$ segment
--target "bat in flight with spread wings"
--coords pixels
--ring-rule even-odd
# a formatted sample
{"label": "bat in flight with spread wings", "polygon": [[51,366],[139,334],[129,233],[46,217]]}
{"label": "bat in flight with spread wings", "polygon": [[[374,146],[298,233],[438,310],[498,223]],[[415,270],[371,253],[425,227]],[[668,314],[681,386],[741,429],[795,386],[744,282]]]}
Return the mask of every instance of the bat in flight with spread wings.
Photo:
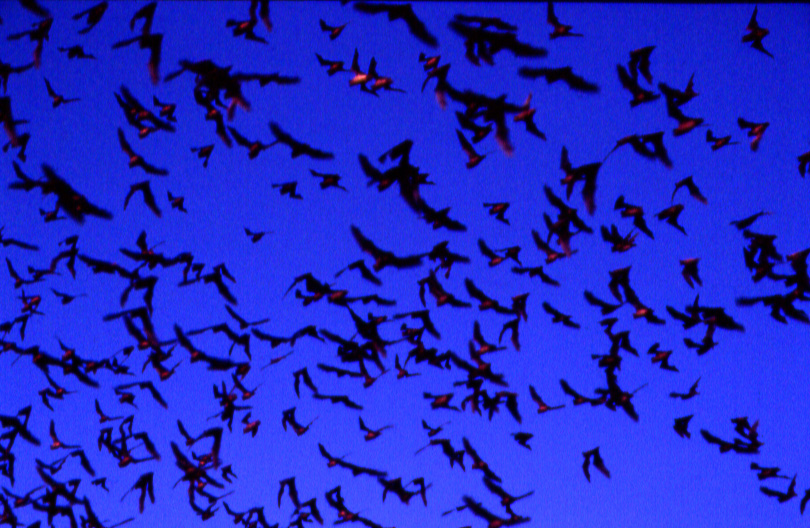
{"label": "bat in flight with spread wings", "polygon": [[291,157],[296,158],[303,155],[319,160],[329,160],[334,158],[334,154],[332,153],[317,149],[307,144],[296,140],[286,132],[276,123],[271,121],[268,125],[276,139],[269,146],[281,143],[291,147]]}

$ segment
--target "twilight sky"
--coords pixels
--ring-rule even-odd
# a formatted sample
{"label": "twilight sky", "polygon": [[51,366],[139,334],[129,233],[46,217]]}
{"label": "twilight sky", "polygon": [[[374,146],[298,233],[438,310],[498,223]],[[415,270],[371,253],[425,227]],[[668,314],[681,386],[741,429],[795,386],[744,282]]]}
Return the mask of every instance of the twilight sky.
{"label": "twilight sky", "polygon": [[[416,3],[412,10],[438,45],[358,3],[270,3],[271,31],[257,18],[254,41],[233,35],[234,24],[249,20],[249,2],[159,2],[146,36],[130,20],[146,3],[112,2],[94,29],[70,17],[96,4],[89,2],[41,2],[54,19],[38,65],[9,75],[3,99],[17,124],[7,127],[1,143],[29,140],[22,160],[13,146],[0,153],[2,256],[25,281],[71,246],[59,243],[77,235],[75,278],[61,259],[42,281],[16,287],[11,272],[0,284],[0,324],[26,315],[22,294],[42,296],[21,337],[19,321],[0,331],[0,416],[32,406],[27,428],[42,442],[38,448],[19,437],[13,442],[14,482],[0,473],[0,481],[21,525],[47,521],[47,514],[12,500],[43,484],[35,460],[49,464],[75,450],[49,450],[51,420],[61,441],[83,447],[96,475],[92,477],[70,456],[53,479],[82,478],[75,498],[88,501],[106,527],[134,516],[133,526],[186,526],[198,521],[173,453],[172,441],[187,458],[210,451],[210,438],[186,448],[177,420],[193,435],[222,426],[221,465],[230,464],[237,478],[224,483],[219,468],[203,466],[223,487],[205,486],[204,492],[228,496],[212,504],[210,526],[232,526],[224,504],[237,513],[262,507],[268,525],[288,526],[302,516],[285,493],[278,506],[279,481],[294,476],[300,502],[314,498],[327,526],[341,519],[325,495],[339,485],[346,509],[381,527],[486,526],[488,521],[459,506],[476,501],[498,518],[510,518],[466,453],[463,471],[434,446],[421,424],[444,427],[436,436],[461,452],[466,438],[512,496],[534,491],[511,508],[531,526],[755,526],[799,526],[799,503],[810,485],[809,331],[802,311],[780,323],[757,298],[802,293],[800,256],[792,267],[786,256],[809,248],[808,179],[799,175],[797,158],[810,150],[810,102],[807,97],[810,6],[763,4],[755,20],[770,31],[761,44],[773,58],[743,42],[754,5],[557,4],[553,11],[578,37],[550,39],[546,3]],[[359,363],[343,363],[329,335],[368,344],[347,307],[323,298],[309,304],[306,280],[289,286],[305,273],[352,298],[374,294],[396,305],[348,304],[361,321],[378,315],[384,374],[366,389],[360,379],[324,371],[318,364],[359,372]],[[462,363],[475,364],[469,353],[476,321],[490,344],[515,317],[511,298],[528,293],[516,351],[506,329],[499,350],[481,357],[505,385],[483,380],[481,394],[516,393],[520,424],[502,402],[490,420],[479,392],[482,413],[433,408],[424,394],[452,394],[451,407],[474,395]],[[399,257],[426,254],[441,242],[470,261],[435,272],[443,289],[471,307],[437,306],[437,298],[419,287],[439,263],[424,256],[412,267],[379,269],[379,286],[343,267],[362,259],[370,270],[376,259],[362,250],[354,231]],[[15,163],[28,178],[40,179],[47,165],[78,194],[113,216],[46,222],[40,213],[56,208],[56,195],[15,189]],[[32,63],[36,43],[18,35],[44,20],[15,2],[6,2],[0,14],[0,72]],[[218,418],[223,409],[211,386],[233,387],[233,368],[213,372],[176,341],[178,328],[206,355],[251,365],[241,384],[257,393],[245,402],[239,394],[232,433]],[[651,83],[637,73],[639,87],[659,96],[659,82],[682,92],[693,75],[694,99],[667,103],[665,96],[633,107],[617,73],[634,51],[649,46]],[[119,467],[118,421],[100,425],[94,401],[110,416],[134,416],[132,432],[146,432],[161,458]],[[418,347],[402,338],[401,325],[419,329],[421,321],[395,315],[426,309],[441,338],[423,333],[423,347],[455,360],[405,365],[417,377],[398,379],[395,365]],[[406,506],[374,477],[327,465],[318,444],[334,456],[407,482],[424,477],[427,505],[416,495]],[[683,341],[700,342],[714,323],[705,309],[688,331],[667,307],[684,313],[697,294],[699,307],[721,308],[745,330],[715,329],[713,348],[700,356]],[[371,60],[397,91],[349,85],[352,73],[328,75],[316,56],[350,65],[356,50],[364,74]],[[115,313],[145,307],[143,286],[154,287],[150,319],[158,343],[141,348]],[[544,188],[566,202],[594,233],[574,233],[567,258],[551,229],[566,230]],[[591,355],[607,355],[612,344],[599,321],[616,316],[613,333],[627,331],[638,358],[621,349],[621,368],[608,374]],[[599,88],[594,94],[518,75],[518,70],[566,67]],[[235,135],[267,145],[277,139],[269,124],[332,157],[291,156],[288,145],[274,144],[251,159]],[[492,132],[473,147],[486,158],[470,170],[457,136],[464,111],[478,125],[492,124]],[[731,420],[746,416],[762,445],[754,453],[720,452],[700,432],[744,445]],[[465,57],[465,40],[486,34],[500,43],[520,42],[538,58],[491,46],[492,65]],[[519,245],[522,267],[541,267],[559,286],[513,272],[513,259],[491,266],[478,241],[497,251]],[[771,275],[754,282],[743,251],[774,234]],[[661,133],[671,165],[639,155],[630,143],[611,151],[621,138]],[[219,277],[236,299],[231,303],[203,280],[182,285],[184,263],[204,264],[199,277],[214,277],[221,262],[236,282]],[[619,406],[574,404],[560,380],[589,399],[610,388],[607,404],[631,393],[636,422]],[[47,370],[53,382],[73,393],[44,405],[38,393],[50,386],[31,346],[59,360]],[[419,55],[440,56],[447,108],[440,105]],[[317,398],[303,383],[296,397],[293,373],[305,367],[319,395],[345,395],[363,410]],[[121,497],[147,472],[153,472],[155,500],[138,513],[138,490]],[[652,239],[613,207],[619,197],[642,208]],[[381,173],[399,165],[400,181],[381,191],[362,168],[361,157]],[[615,253],[599,233],[613,224],[622,236],[634,233],[635,248]],[[580,167],[597,163],[593,214],[587,212]],[[138,126],[166,125],[152,99],[176,105],[172,127],[138,136]],[[165,176],[130,167],[119,142],[119,129],[132,149]],[[610,479],[590,467],[591,483],[584,477],[582,453],[599,447]],[[192,332],[222,323],[249,338],[250,358],[222,332]],[[137,240],[141,233],[165,265],[139,267]],[[274,347],[254,334],[286,337],[312,324],[319,334]],[[114,357],[132,375],[88,371],[87,361]],[[151,212],[138,191],[123,208],[130,186],[147,181],[162,215]],[[628,267],[631,294],[611,295],[610,272]],[[468,280],[506,308],[482,311],[467,289]],[[94,274],[86,258],[117,263],[134,276]],[[514,119],[529,94],[539,138]],[[755,151],[738,120],[769,124]],[[158,82],[150,79],[148,44],[161,34]],[[686,283],[679,260],[697,258],[701,285]],[[482,28],[459,15],[499,18],[517,29]],[[796,474],[795,497],[783,504],[759,491],[761,485],[784,493]],[[675,137],[677,112],[704,120],[693,130]],[[445,210],[463,229],[435,228],[429,212]],[[167,80],[172,71],[207,59],[223,69],[188,72]],[[118,386],[150,380],[168,405],[164,409],[144,390]],[[679,203],[681,232],[654,215]],[[282,412],[293,407],[306,434],[282,428]],[[677,371],[662,370],[647,352],[657,342]],[[585,301],[585,291],[620,307],[607,316]],[[321,189],[311,171],[339,175],[341,188]],[[560,154],[567,149],[574,190],[567,199]],[[406,160],[379,157],[405,140],[413,142]],[[158,117],[154,121],[121,108],[128,96]],[[633,295],[664,324],[634,318]],[[580,329],[553,323],[543,304],[570,316]],[[780,477],[759,481],[750,464],[781,468]],[[212,108],[221,113],[230,149],[206,116]],[[550,264],[533,240],[532,231],[562,256]],[[509,203],[504,223],[489,215],[484,203]],[[676,184],[691,176],[707,202],[702,203]],[[690,440],[674,433],[674,420],[690,414]],[[365,441],[357,418],[373,429],[391,425],[378,439]],[[96,448],[101,429],[113,425],[113,449]],[[548,405],[566,407],[538,415],[530,384]],[[80,100],[53,108],[45,79],[56,93]],[[729,224],[762,211],[768,211],[744,232]],[[95,60],[69,59],[64,49],[78,44]],[[494,136],[505,123],[513,152],[509,156]],[[243,433],[246,412],[261,423],[255,437]],[[137,438],[126,442],[134,458],[150,458]],[[270,318],[257,326],[240,329],[226,305],[249,322]],[[713,152],[706,131],[733,142]],[[686,393],[699,377],[698,395],[684,402],[669,393]],[[214,145],[206,167],[191,149]],[[318,25],[347,25],[334,41]],[[71,375],[69,365],[98,382],[92,388]],[[183,197],[187,214],[171,207],[166,194]],[[279,193],[287,182],[296,182],[299,200]],[[515,442],[514,433],[530,433],[529,450]],[[64,306],[52,290],[80,296]],[[137,408],[118,401],[125,391],[134,394]],[[81,359],[63,360],[60,341]],[[205,511],[209,501],[197,492],[193,504]],[[254,244],[244,230],[268,232]],[[428,175],[414,196],[414,174]],[[36,505],[44,505],[44,488],[33,493]],[[381,371],[369,360],[363,363],[372,377]],[[54,526],[71,526],[67,517],[56,516]],[[108,492],[90,482],[105,476]],[[163,382],[158,370],[177,366]],[[72,505],[78,523],[86,508]],[[237,105],[230,85],[248,104]],[[0,458],[10,442],[2,435]]]}

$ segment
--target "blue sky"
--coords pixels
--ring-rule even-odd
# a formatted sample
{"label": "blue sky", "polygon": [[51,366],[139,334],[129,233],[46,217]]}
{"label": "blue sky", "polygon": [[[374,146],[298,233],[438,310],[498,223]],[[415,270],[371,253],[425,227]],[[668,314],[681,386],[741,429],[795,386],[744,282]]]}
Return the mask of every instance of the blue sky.
{"label": "blue sky", "polygon": [[[274,73],[301,78],[297,85],[241,85],[251,110],[238,109],[227,124],[252,141],[273,142],[270,122],[314,147],[334,154],[334,160],[292,159],[286,146],[273,146],[250,161],[244,147],[224,145],[193,96],[193,74],[152,84],[147,68],[148,52],[133,46],[112,50],[114,42],[136,36],[127,23],[142,4],[114,2],[90,33],[70,17],[93,3],[43,3],[55,18],[38,67],[9,77],[7,92],[19,134],[30,133],[25,162],[4,151],[0,217],[2,236],[35,244],[39,251],[0,247],[17,272],[47,267],[65,237],[78,234],[78,253],[135,268],[119,249],[133,249],[140,232],[167,257],[190,251],[207,273],[223,262],[234,277],[235,310],[249,321],[270,317],[258,330],[283,337],[309,324],[349,339],[356,331],[348,310],[322,300],[305,307],[287,288],[304,272],[354,295],[379,294],[397,306],[351,305],[361,318],[423,309],[418,284],[435,264],[428,261],[413,269],[382,269],[378,287],[351,271],[334,274],[357,259],[373,264],[352,236],[352,225],[380,247],[401,256],[424,253],[442,241],[471,261],[437,274],[443,287],[473,308],[438,307],[430,294],[424,300],[441,339],[425,334],[423,344],[466,358],[475,320],[491,342],[509,317],[479,310],[464,288],[466,278],[508,307],[511,297],[528,292],[528,320],[520,322],[520,352],[511,347],[484,357],[518,395],[519,425],[504,407],[493,417],[431,408],[423,393],[454,393],[453,405],[467,397],[464,370],[407,364],[419,377],[397,380],[393,356],[404,360],[412,345],[390,344],[384,363],[390,370],[371,386],[320,371],[318,362],[340,367],[336,345],[308,338],[275,349],[251,336],[252,368],[242,383],[257,388],[250,413],[262,423],[255,438],[243,434],[238,419],[223,438],[221,456],[239,477],[226,487],[228,505],[239,512],[263,505],[268,522],[288,526],[294,509],[286,496],[277,507],[278,480],[294,476],[301,501],[314,497],[327,525],[339,519],[323,495],[339,484],[348,508],[383,526],[486,526],[467,510],[441,516],[470,496],[498,516],[507,516],[465,454],[466,472],[450,465],[438,446],[414,453],[430,441],[420,422],[445,425],[442,434],[459,451],[465,437],[513,493],[535,492],[512,507],[533,525],[570,526],[800,525],[799,502],[809,485],[808,325],[775,321],[764,306],[737,306],[737,298],[787,293],[785,282],[753,281],[742,256],[747,240],[729,222],[768,210],[750,229],[772,235],[782,256],[808,248],[808,181],[797,173],[797,157],[810,150],[810,104],[807,97],[810,7],[764,4],[756,20],[771,33],[762,41],[773,59],[741,42],[753,5],[554,5],[557,18],[585,37],[550,40],[545,3],[418,3],[412,9],[439,42],[433,49],[410,34],[405,23],[336,3],[271,3],[272,32],[259,22],[254,30],[267,44],[235,38],[225,21],[248,19],[248,3],[159,2],[151,31],[163,34],[160,75],[175,71],[180,61],[209,59],[238,73]],[[207,418],[220,410],[210,388],[231,376],[208,371],[178,346],[165,366],[183,362],[166,382],[143,365],[149,352],[137,349],[125,362],[136,375],[124,378],[100,371],[96,390],[53,368],[52,377],[73,393],[47,410],[38,397],[48,382],[28,357],[0,354],[0,415],[33,405],[29,427],[44,443],[39,449],[17,439],[15,483],[0,483],[20,495],[41,484],[34,459],[51,462],[65,453],[48,450],[48,425],[53,419],[61,440],[83,446],[98,476],[106,476],[110,493],[97,488],[73,459],[54,478],[83,478],[78,491],[109,524],[135,516],[134,525],[182,526],[197,521],[173,458],[170,442],[184,446],[175,421],[194,432],[225,424]],[[56,275],[22,289],[43,298],[21,341],[17,328],[2,339],[60,356],[59,339],[84,358],[103,359],[133,342],[121,321],[104,322],[104,316],[118,311],[126,279],[95,274],[78,262],[74,279],[61,262]],[[507,157],[491,134],[474,148],[487,157],[471,171],[457,138],[459,102],[440,109],[418,59],[420,52],[449,64],[448,84],[521,105],[529,94],[543,142],[505,115],[515,153]],[[627,267],[637,296],[666,322],[661,326],[634,319],[629,304],[616,311],[616,331],[627,330],[640,357],[624,355],[617,382],[625,392],[646,384],[632,399],[640,420],[601,407],[575,406],[560,388],[561,378],[588,397],[607,379],[590,354],[606,354],[611,344],[598,323],[603,316],[583,299],[585,289],[610,302],[609,271]],[[532,230],[548,235],[542,214],[557,218],[542,189],[565,196],[559,157],[564,146],[574,167],[600,161],[593,216],[586,213],[579,182],[567,202],[595,232],[572,237],[573,256],[548,264],[532,240]],[[152,320],[160,340],[173,340],[175,324],[187,331],[232,321],[213,285],[180,286],[180,266],[140,271],[157,279]],[[382,193],[368,183],[357,156],[384,170],[377,157],[406,139],[413,142],[409,161],[433,183],[419,188],[424,201],[467,226],[464,233],[433,228],[406,204],[395,185]],[[615,68],[628,63],[630,51],[652,45],[649,89],[657,93],[659,81],[682,91],[693,74],[697,97],[680,107],[684,115],[704,118],[705,125],[677,138],[663,98],[631,109]],[[516,39],[547,50],[546,58],[517,58],[504,49],[479,67],[465,59],[464,40],[447,26],[457,13],[496,17],[517,26]],[[6,188],[16,179],[12,161],[34,179],[46,163],[91,202],[110,211],[114,218],[44,223],[37,209],[54,209],[55,198]],[[95,449],[99,429],[94,400],[110,415],[135,415],[134,430],[148,432],[162,459],[120,468],[111,454]],[[715,331],[716,347],[701,357],[684,345],[684,336],[699,342],[704,326],[687,331],[665,311],[668,305],[682,311],[699,293],[702,306],[723,307],[746,331]],[[417,497],[407,506],[383,491],[376,479],[325,466],[318,443],[334,455],[408,481],[422,476],[429,485],[426,507]],[[123,87],[155,113],[151,97],[177,104],[175,133],[158,131],[140,140],[115,100]],[[343,72],[329,78],[314,54],[350,65],[355,49],[364,72],[372,59],[400,92],[363,93]],[[620,195],[642,208],[655,240],[640,233],[630,251],[614,254],[598,228],[615,224],[624,236],[634,227],[612,207]],[[760,454],[721,453],[700,436],[701,428],[729,441],[735,437],[731,418],[759,420]],[[519,67],[567,67],[600,87],[595,95],[517,76]],[[523,266],[542,266],[561,286],[511,273],[511,260],[492,268],[477,246],[479,238],[495,249],[518,245]],[[606,156],[622,136],[660,132],[674,167],[642,158],[626,146]],[[359,412],[293,391],[293,372],[305,367],[322,394],[344,394],[364,406]],[[789,480],[758,480],[749,463],[778,467],[796,482],[797,497],[783,505],[759,492],[760,484],[786,491]],[[119,403],[113,386],[153,380],[169,409],[136,390],[137,410]],[[25,31],[40,19],[14,2],[2,12],[2,36]],[[156,502],[139,515],[136,495],[119,500],[141,474],[154,471]],[[1,38],[0,60],[15,67],[31,62],[34,42]],[[20,293],[11,277],[0,281],[0,323],[20,316]],[[147,162],[170,171],[166,178],[130,168],[118,142],[117,129]],[[582,453],[598,446],[612,477],[583,478]],[[191,337],[195,346],[216,357],[228,357],[229,339],[209,333]],[[137,193],[123,210],[129,185],[148,180],[163,215],[156,218]],[[685,205],[680,217],[686,236],[653,216],[676,202]],[[755,153],[737,122],[770,122]],[[281,427],[282,411],[294,406],[300,423],[315,422],[301,437]],[[679,259],[698,258],[702,286],[691,287],[682,279]],[[661,371],[645,352],[657,341],[680,372]],[[346,191],[320,188],[309,170],[339,174]],[[675,183],[691,175],[708,202],[703,205],[682,189],[671,199]],[[538,415],[528,392],[530,383],[549,405],[566,404],[563,410]],[[509,226],[488,215],[483,202],[509,202]],[[543,302],[573,317],[579,330],[552,323]],[[56,49],[79,44],[97,60],[70,60]],[[44,79],[59,93],[82,100],[52,109]],[[705,139],[707,129],[738,143],[713,152]],[[357,417],[373,428],[394,425],[373,442],[364,441]],[[692,414],[689,440],[673,432],[674,418]],[[292,200],[271,186],[296,180],[301,200]],[[319,20],[347,27],[333,42],[319,28]],[[671,399],[669,392],[686,392],[699,376],[699,395],[688,401]],[[29,506],[14,510],[22,523],[46,519]],[[384,339],[400,339],[399,320],[379,326]],[[207,169],[189,149],[214,144]],[[166,192],[184,197],[187,215],[170,208]],[[50,289],[84,296],[63,307]],[[526,451],[509,435],[518,431],[534,434]],[[212,525],[231,525],[220,500]],[[243,230],[270,232],[253,245]],[[136,290],[123,308],[143,306]],[[289,352],[291,356],[263,370],[270,359]],[[774,272],[791,274],[790,266],[781,262]],[[248,360],[237,346],[231,359]],[[501,389],[485,382],[490,395]]]}

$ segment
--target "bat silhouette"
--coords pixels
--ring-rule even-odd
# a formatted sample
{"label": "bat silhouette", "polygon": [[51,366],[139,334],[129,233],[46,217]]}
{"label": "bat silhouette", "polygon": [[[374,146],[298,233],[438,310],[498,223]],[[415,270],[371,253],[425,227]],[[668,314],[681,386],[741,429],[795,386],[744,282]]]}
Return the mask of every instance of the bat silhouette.
{"label": "bat silhouette", "polygon": [[433,48],[438,47],[438,42],[435,36],[430,33],[424,23],[417,17],[412,8],[411,4],[398,4],[392,5],[363,2],[357,2],[353,4],[356,10],[362,13],[375,15],[376,14],[386,14],[389,21],[403,20],[406,24],[410,33],[423,43]]}
{"label": "bat silhouette", "polygon": [[655,93],[649,90],[643,88],[639,85],[637,80],[631,76],[623,66],[617,64],[617,72],[621,83],[624,88],[631,93],[632,97],[629,104],[633,108],[641,104],[652,102],[660,98],[660,94]]}
{"label": "bat silhouette", "polygon": [[762,40],[769,34],[769,30],[758,25],[757,18],[757,8],[756,6],[749,21],[745,29],[748,33],[741,38],[743,43],[751,42],[751,48],[755,49],[774,59],[774,56],[763,47]]}
{"label": "bat silhouette", "polygon": [[606,467],[602,458],[599,452],[599,446],[583,453],[584,460],[582,468],[587,480],[590,482],[590,473],[589,468],[591,464],[604,475],[608,478],[610,478],[610,472]]}
{"label": "bat silhouette", "polygon": [[544,78],[549,86],[557,82],[563,82],[572,90],[584,93],[599,93],[599,86],[578,75],[574,74],[571,66],[552,68],[537,68],[524,66],[518,69],[518,74],[521,78],[534,79]]}
{"label": "bat silhouette", "polygon": [[291,148],[291,157],[294,158],[304,155],[314,159],[323,160],[333,159],[334,155],[328,152],[316,149],[306,144],[293,139],[290,135],[281,129],[277,123],[270,121],[269,126],[276,140],[268,146],[272,146],[279,143],[287,145]]}
{"label": "bat silhouette", "polygon": [[86,26],[83,29],[79,30],[79,34],[85,34],[92,30],[100,21],[107,10],[108,2],[103,1],[72,16],[72,20],[80,20],[85,17]]}
{"label": "bat silhouette", "polygon": [[360,229],[353,225],[351,227],[352,234],[362,251],[363,251],[374,257],[375,261],[373,268],[375,273],[388,266],[392,266],[398,269],[403,269],[415,267],[420,265],[424,254],[403,257],[399,257],[388,251],[383,250],[377,247],[371,240],[364,236]]}
{"label": "bat silhouette", "polygon": [[547,8],[547,23],[553,27],[553,31],[549,36],[550,40],[562,37],[582,37],[582,34],[572,33],[573,26],[561,24],[554,12],[553,3],[549,0]]}
{"label": "bat silhouette", "polygon": [[161,211],[156,202],[150,187],[150,182],[147,180],[131,185],[124,202],[124,209],[125,211],[131,198],[137,192],[141,192],[143,196],[144,202],[147,206],[159,219],[162,215]]}
{"label": "bat silhouette", "polygon": [[673,428],[678,435],[682,438],[691,438],[691,434],[688,430],[688,425],[693,416],[694,415],[690,415],[679,418],[676,418],[674,424]]}
{"label": "bat silhouette", "polygon": [[168,175],[168,170],[159,168],[146,162],[143,157],[136,153],[126,139],[122,129],[118,127],[118,137],[121,148],[129,157],[129,168],[139,167],[149,174],[164,176]]}
{"label": "bat silhouette", "polygon": [[55,92],[47,78],[44,78],[45,83],[48,94],[52,100],[52,107],[56,108],[63,104],[80,101],[80,98],[66,98],[62,95]]}

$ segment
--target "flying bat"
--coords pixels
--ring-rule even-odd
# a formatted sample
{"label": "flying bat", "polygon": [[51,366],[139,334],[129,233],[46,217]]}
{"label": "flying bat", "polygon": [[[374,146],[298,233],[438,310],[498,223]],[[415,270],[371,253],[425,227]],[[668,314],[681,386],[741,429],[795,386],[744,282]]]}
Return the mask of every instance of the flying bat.
{"label": "flying bat", "polygon": [[423,22],[417,17],[412,8],[411,4],[385,4],[362,2],[357,2],[353,4],[356,10],[362,13],[375,15],[376,14],[386,14],[389,21],[402,20],[406,23],[409,31],[412,35],[423,43],[433,48],[438,47],[438,42],[435,36],[431,34]]}
{"label": "flying bat", "polygon": [[316,149],[306,144],[294,139],[287,133],[281,129],[277,123],[271,121],[269,124],[271,131],[276,139],[270,146],[280,143],[291,147],[291,157],[294,158],[304,155],[319,160],[329,160],[334,158],[334,154],[324,151]]}
{"label": "flying bat", "polygon": [[552,68],[537,68],[524,66],[518,69],[518,75],[523,78],[530,79],[535,79],[544,78],[549,86],[550,85],[560,81],[564,83],[572,90],[584,93],[595,93],[599,92],[599,86],[578,75],[574,74],[572,66]]}

